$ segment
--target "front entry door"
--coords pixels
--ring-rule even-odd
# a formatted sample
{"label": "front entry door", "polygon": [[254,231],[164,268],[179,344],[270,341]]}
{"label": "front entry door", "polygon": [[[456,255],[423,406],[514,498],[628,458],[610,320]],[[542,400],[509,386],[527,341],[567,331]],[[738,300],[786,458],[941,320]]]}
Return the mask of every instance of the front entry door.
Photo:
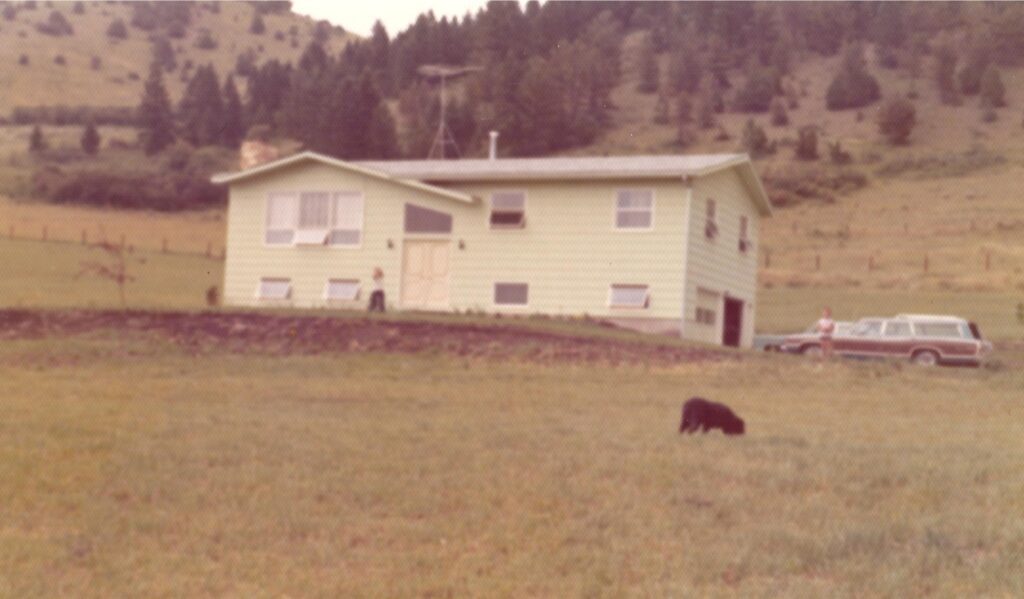
{"label": "front entry door", "polygon": [[742,339],[743,300],[728,297],[724,297],[724,304],[723,335],[722,342],[724,346],[739,347]]}
{"label": "front entry door", "polygon": [[449,307],[450,240],[406,240],[404,243],[402,273],[401,306],[405,308],[420,309],[434,309],[443,310]]}

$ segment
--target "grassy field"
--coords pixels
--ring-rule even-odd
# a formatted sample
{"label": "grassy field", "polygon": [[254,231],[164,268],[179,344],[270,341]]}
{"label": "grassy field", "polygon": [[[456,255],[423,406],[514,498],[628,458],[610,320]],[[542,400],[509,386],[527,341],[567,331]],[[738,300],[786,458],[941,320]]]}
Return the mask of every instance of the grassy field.
{"label": "grassy field", "polygon": [[[630,596],[1020,596],[1024,591],[1024,440],[1021,364],[997,370],[930,370],[838,363],[824,366],[782,356],[658,369],[464,360],[442,355],[337,355],[276,357],[212,352],[196,357],[160,338],[97,333],[83,337],[6,341],[0,349],[0,593],[4,596]],[[748,436],[728,439],[718,433],[682,439],[676,432],[680,400],[697,393],[727,402],[747,420]]]}

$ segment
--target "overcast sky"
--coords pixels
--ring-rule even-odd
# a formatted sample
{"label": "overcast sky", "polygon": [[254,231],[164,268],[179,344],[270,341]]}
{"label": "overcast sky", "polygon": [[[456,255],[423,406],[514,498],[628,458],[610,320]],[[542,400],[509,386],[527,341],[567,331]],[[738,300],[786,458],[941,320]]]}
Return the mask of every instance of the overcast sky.
{"label": "overcast sky", "polygon": [[438,19],[444,16],[460,18],[468,12],[474,13],[486,4],[486,0],[381,0],[376,2],[368,0],[293,0],[293,8],[294,12],[329,21],[359,35],[368,36],[376,19],[382,21],[391,37],[413,23],[419,14],[432,10]]}

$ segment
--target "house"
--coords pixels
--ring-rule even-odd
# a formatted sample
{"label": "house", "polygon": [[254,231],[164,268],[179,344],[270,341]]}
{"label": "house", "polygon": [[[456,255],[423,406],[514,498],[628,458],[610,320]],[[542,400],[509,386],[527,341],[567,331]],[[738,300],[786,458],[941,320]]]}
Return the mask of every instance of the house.
{"label": "house", "polygon": [[710,343],[749,347],[753,340],[760,219],[771,214],[768,198],[746,155],[715,155],[348,162],[306,151],[238,172],[216,175],[213,182],[229,185],[224,300],[228,305],[364,308],[373,286],[372,272],[380,266],[389,309],[591,316],[643,331],[667,332]]}

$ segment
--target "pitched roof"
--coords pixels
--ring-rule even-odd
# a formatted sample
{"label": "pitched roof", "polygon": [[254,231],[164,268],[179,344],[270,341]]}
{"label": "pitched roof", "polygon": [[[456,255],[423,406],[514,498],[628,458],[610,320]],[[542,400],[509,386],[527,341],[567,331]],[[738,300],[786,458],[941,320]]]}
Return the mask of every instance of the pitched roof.
{"label": "pitched roof", "polygon": [[215,174],[210,180],[216,184],[229,184],[294,164],[306,161],[313,161],[378,179],[390,181],[396,184],[412,188],[451,199],[471,203],[475,201],[471,195],[465,193],[428,184],[418,181],[395,177],[380,170],[367,168],[356,163],[344,161],[310,151],[306,151],[244,170],[236,172]]}
{"label": "pitched roof", "polygon": [[459,182],[561,180],[658,179],[702,176],[735,167],[762,215],[771,214],[770,202],[748,156],[744,154],[676,155],[592,157],[517,158],[483,159],[379,161],[362,161],[348,162],[307,151],[242,171],[215,175],[211,180],[215,183],[230,183],[302,161],[311,160],[466,202],[473,202],[471,195],[443,187],[437,184]]}

